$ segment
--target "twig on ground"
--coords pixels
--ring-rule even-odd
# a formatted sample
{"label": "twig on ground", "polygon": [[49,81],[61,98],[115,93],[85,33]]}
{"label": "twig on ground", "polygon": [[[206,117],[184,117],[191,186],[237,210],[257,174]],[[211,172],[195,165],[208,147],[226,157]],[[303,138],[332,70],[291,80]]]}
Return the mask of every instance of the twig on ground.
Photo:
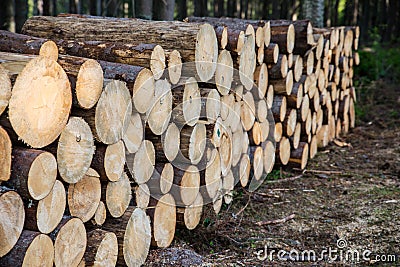
{"label": "twig on ground", "polygon": [[340,171],[333,171],[317,170],[311,170],[307,169],[303,171],[305,172],[314,173],[329,174],[341,174],[344,172]]}
{"label": "twig on ground", "polygon": [[287,221],[295,218],[295,214],[292,214],[284,218],[280,219],[273,220],[267,221],[262,221],[255,223],[259,226],[261,226],[275,224],[279,224],[287,222]]}
{"label": "twig on ground", "polygon": [[249,204],[251,199],[251,197],[249,194],[248,200],[244,207],[243,207],[235,214],[232,215],[234,216],[232,217],[237,218],[237,216],[241,214],[246,208]]}
{"label": "twig on ground", "polygon": [[267,181],[267,183],[276,183],[280,182],[291,181],[301,178],[303,176],[303,172],[302,174],[295,176],[282,179]]}

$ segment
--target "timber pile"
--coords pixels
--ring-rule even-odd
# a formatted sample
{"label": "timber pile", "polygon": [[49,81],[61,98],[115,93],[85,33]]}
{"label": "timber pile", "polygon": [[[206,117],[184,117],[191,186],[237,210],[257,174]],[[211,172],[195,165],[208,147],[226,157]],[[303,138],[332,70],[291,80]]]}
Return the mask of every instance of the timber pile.
{"label": "timber pile", "polygon": [[354,104],[356,95],[353,85],[353,65],[360,63],[357,52],[359,29],[348,27],[316,29],[307,21],[255,21],[235,19],[189,18],[184,22],[157,22],[76,15],[64,15],[57,17],[33,17],[26,22],[23,35],[0,31],[0,211],[0,266],[31,264],[47,266],[121,265],[136,266],[144,263],[151,246],[166,247],[171,244],[177,226],[195,229],[207,204],[218,214],[223,203],[231,203],[236,183],[255,191],[275,165],[304,169],[308,159],[314,157],[318,148],[326,145],[355,124]]}

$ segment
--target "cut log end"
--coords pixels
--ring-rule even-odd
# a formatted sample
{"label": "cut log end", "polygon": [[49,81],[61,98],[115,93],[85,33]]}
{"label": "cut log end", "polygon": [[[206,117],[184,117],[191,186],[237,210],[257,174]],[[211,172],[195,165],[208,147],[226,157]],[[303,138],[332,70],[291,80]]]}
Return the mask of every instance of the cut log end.
{"label": "cut log end", "polygon": [[83,258],[86,266],[90,265],[97,266],[115,266],[117,262],[118,256],[118,242],[115,233],[105,231],[100,229],[96,229],[88,233],[87,242],[88,246],[86,250]]}
{"label": "cut log end", "polygon": [[153,145],[150,141],[146,140],[144,140],[141,145],[137,153],[135,154],[133,166],[132,173],[136,182],[140,184],[147,182],[150,178],[153,172],[155,163],[155,150]]}
{"label": "cut log end", "polygon": [[106,190],[106,204],[109,211],[112,217],[117,218],[122,216],[128,207],[131,200],[132,194],[130,182],[128,177],[124,172],[117,182],[108,182]]}
{"label": "cut log end", "polygon": [[153,50],[151,55],[150,64],[150,68],[153,74],[154,78],[154,79],[158,80],[159,79],[163,76],[166,65],[165,61],[166,59],[165,53],[163,48],[159,45],[156,45]]}
{"label": "cut log end", "polygon": [[230,52],[226,50],[221,51],[221,52],[218,57],[216,70],[215,75],[215,80],[216,86],[221,95],[226,95],[230,92],[231,86],[233,79],[233,61]]}
{"label": "cut log end", "polygon": [[[174,237],[176,225],[176,212],[175,201],[172,195],[166,194],[159,199],[154,209],[153,226],[153,238],[154,244],[158,247],[168,247],[171,243]],[[198,193],[194,195],[193,202],[196,197]]]}
{"label": "cut log end", "polygon": [[186,124],[190,126],[194,126],[197,122],[199,119],[201,111],[201,99],[200,90],[197,83],[195,78],[189,78],[187,82],[185,83],[184,88],[182,104],[183,114],[184,119]]}
{"label": "cut log end", "polygon": [[132,112],[128,126],[124,135],[122,139],[125,145],[126,150],[127,152],[132,154],[137,152],[143,140],[144,134],[143,122],[138,112]]}
{"label": "cut log end", "polygon": [[56,44],[52,41],[45,41],[47,42],[43,43],[39,51],[39,55],[46,58],[50,60],[57,61],[58,57],[58,48]]}
{"label": "cut log end", "polygon": [[168,61],[168,71],[169,79],[172,84],[177,84],[179,81],[181,77],[182,67],[182,62],[181,55],[178,50],[174,50],[169,54]]}
{"label": "cut log end", "polygon": [[176,125],[175,123],[170,123],[170,124],[167,129],[163,135],[163,146],[165,155],[167,159],[171,162],[176,158],[179,152],[180,137],[180,133],[179,129]]}
{"label": "cut log end", "polygon": [[0,115],[4,112],[8,105],[11,97],[11,90],[12,86],[11,81],[8,75],[8,71],[2,66],[0,64]]}
{"label": "cut log end", "polygon": [[9,107],[9,118],[13,128],[20,138],[29,145],[35,148],[40,148],[50,144],[57,138],[65,126],[67,122],[72,103],[72,95],[69,81],[65,72],[56,62],[43,57],[37,57],[29,62],[17,78],[13,88],[13,93],[10,100]]}
{"label": "cut log end", "polygon": [[94,223],[97,225],[103,225],[105,221],[107,216],[106,207],[103,201],[100,201],[95,213],[94,219]]}
{"label": "cut log end", "polygon": [[216,34],[213,27],[209,23],[201,25],[196,38],[195,57],[195,61],[197,73],[199,77],[202,82],[206,82],[212,78],[215,72],[216,68],[216,64],[218,56],[218,43],[217,39]]}
{"label": "cut log end", "polygon": [[0,151],[2,156],[0,158],[0,182],[3,181],[8,181],[10,178],[11,173],[12,155],[12,144],[8,134],[7,133],[0,125]]}
{"label": "cut log end", "polygon": [[108,146],[107,146],[104,158],[104,166],[106,174],[108,179],[113,182],[118,181],[122,174],[123,173],[126,160],[125,157],[125,148],[124,144],[122,140],[121,140],[116,143]]}
{"label": "cut log end", "polygon": [[132,94],[133,103],[134,107],[138,112],[142,114],[147,112],[151,106],[152,100],[153,100],[151,96],[153,96],[155,91],[155,81],[152,72],[148,69],[142,69],[139,73],[135,81]]}
{"label": "cut log end", "polygon": [[27,182],[28,190],[30,195],[33,199],[38,200],[42,199],[48,195],[52,189],[57,177],[57,163],[55,158],[52,154],[47,152],[42,152],[32,163],[29,172]]}
{"label": "cut log end", "polygon": [[184,222],[187,229],[192,230],[198,225],[201,219],[203,207],[203,199],[200,193],[199,193],[196,198],[194,202],[192,204],[185,208],[184,213]]}
{"label": "cut log end", "polygon": [[172,100],[171,84],[166,80],[159,80],[155,82],[155,90],[154,95],[148,95],[145,97],[151,97],[152,99],[150,107],[148,111],[148,120],[147,122],[152,132],[157,135],[161,135],[167,129],[171,116],[172,107],[172,103],[173,99]]}
{"label": "cut log end", "polygon": [[103,89],[103,71],[100,64],[95,60],[89,59],[81,65],[79,70],[76,82],[76,86],[75,88],[77,99],[79,106],[85,109],[90,109],[96,104],[100,97],[101,93]]}

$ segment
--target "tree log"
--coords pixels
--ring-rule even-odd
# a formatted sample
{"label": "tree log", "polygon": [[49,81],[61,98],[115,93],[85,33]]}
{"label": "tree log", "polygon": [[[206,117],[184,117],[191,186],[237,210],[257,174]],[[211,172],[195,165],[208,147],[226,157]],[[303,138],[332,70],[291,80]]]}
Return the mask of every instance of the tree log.
{"label": "tree log", "polygon": [[195,200],[192,204],[185,208],[177,208],[177,217],[176,215],[177,224],[184,225],[187,229],[192,230],[196,228],[200,221],[202,216],[203,206],[203,198],[202,196],[199,192]]}
{"label": "tree log", "polygon": [[122,139],[116,143],[111,145],[98,145],[97,147],[91,163],[91,167],[96,171],[97,171],[102,181],[110,181],[115,182],[119,180],[123,172],[126,161],[125,154],[125,148]]}
{"label": "tree log", "polygon": [[10,179],[12,163],[12,144],[9,136],[7,132],[0,126],[0,149],[2,157],[0,157],[0,182],[4,181],[8,181]]}
{"label": "tree log", "polygon": [[130,182],[128,177],[126,173],[123,173],[117,182],[108,182],[106,190],[106,205],[109,212],[112,217],[117,218],[122,216],[125,212],[128,207],[132,197],[132,192]]}
{"label": "tree log", "polygon": [[86,266],[115,266],[117,262],[118,254],[118,243],[116,235],[114,233],[106,231],[100,229],[96,229],[87,233],[87,245],[85,253],[83,257]]}
{"label": "tree log", "polygon": [[11,81],[8,74],[7,70],[2,66],[0,64],[0,115],[4,112],[8,105],[11,95],[11,87],[12,89]]}

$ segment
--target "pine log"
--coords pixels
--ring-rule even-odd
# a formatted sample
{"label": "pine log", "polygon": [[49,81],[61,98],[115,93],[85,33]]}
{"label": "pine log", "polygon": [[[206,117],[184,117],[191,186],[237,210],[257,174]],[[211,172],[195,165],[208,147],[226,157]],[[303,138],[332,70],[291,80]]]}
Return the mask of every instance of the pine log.
{"label": "pine log", "polygon": [[160,195],[165,194],[169,192],[171,188],[173,183],[174,173],[173,165],[169,163],[165,163],[167,164],[157,164],[151,177],[147,183],[146,183],[149,188],[149,192],[153,195],[153,194]]}
{"label": "pine log", "polygon": [[264,173],[269,174],[272,170],[274,166],[275,162],[275,146],[273,142],[274,141],[268,140],[263,144],[263,159]]}
{"label": "pine log", "polygon": [[290,158],[288,164],[289,167],[302,169],[303,170],[306,166],[308,161],[309,155],[309,147],[308,143],[304,142],[300,142],[299,146],[297,149],[291,150],[290,154]]}
{"label": "pine log", "polygon": [[174,50],[167,54],[168,79],[172,84],[176,84],[180,81],[182,70],[182,61],[180,52],[176,50]]}
{"label": "pine log", "polygon": [[286,97],[287,101],[287,106],[291,108],[298,109],[300,108],[302,103],[303,97],[303,84],[299,82],[297,82],[293,84],[291,94]]}
{"label": "pine log", "polygon": [[50,193],[45,197],[37,202],[35,201],[31,202],[25,209],[26,214],[26,218],[24,228],[28,230],[36,231],[40,231],[41,233],[48,234],[54,230],[62,219],[66,205],[66,192],[63,184],[58,180],[56,180],[52,189]]}
{"label": "pine log", "polygon": [[233,60],[231,54],[228,50],[222,50],[219,55],[218,57],[216,70],[215,75],[215,83],[218,90],[221,94],[222,95],[226,95],[230,92],[232,81],[233,83],[233,75],[234,71],[233,66]]}
{"label": "pine log", "polygon": [[95,214],[100,202],[101,194],[101,190],[100,177],[98,173],[93,169],[89,169],[85,175],[81,180],[74,184],[68,185],[68,203],[69,211],[72,216],[80,218],[84,222],[89,221]]}
{"label": "pine log", "polygon": [[305,94],[303,97],[300,109],[300,112],[298,117],[301,118],[301,121],[306,121],[308,114],[310,111],[310,106],[308,94]]}
{"label": "pine log", "polygon": [[139,266],[145,263],[150,247],[151,237],[152,236],[151,229],[150,219],[142,209],[129,206],[121,218],[109,218],[103,226],[104,230],[112,232],[116,234],[118,242],[118,258],[117,265]]}
{"label": "pine log", "polygon": [[245,131],[249,131],[252,127],[255,121],[255,118],[256,110],[254,98],[252,92],[246,92],[243,96],[243,101],[242,99],[241,104],[240,117],[242,125]]}
{"label": "pine log", "polygon": [[0,216],[0,258],[7,254],[14,247],[18,240],[22,232],[25,218],[24,204],[19,194],[4,187],[0,186],[0,209],[2,212],[2,216]]}
{"label": "pine log", "polygon": [[85,253],[83,257],[86,266],[115,266],[117,262],[118,256],[118,242],[115,233],[110,232],[99,229],[96,229],[87,233],[87,245]]}
{"label": "pine log", "polygon": [[154,170],[155,160],[155,150],[152,142],[144,139],[137,153],[127,157],[127,164],[130,171],[136,183],[141,184],[147,182],[150,178]]}
{"label": "pine log", "polygon": [[242,148],[241,144],[243,140],[243,135],[248,134],[249,134],[249,138],[250,144],[254,144],[254,140],[251,139],[255,137],[256,141],[257,142],[261,143],[261,130],[258,122],[255,122],[255,123],[251,131],[253,132],[244,132],[242,128],[232,133],[232,156],[231,154],[232,162],[232,166],[236,166],[240,160],[241,158],[243,148]]}
{"label": "pine log", "polygon": [[268,105],[266,100],[264,97],[259,100],[255,102],[255,108],[256,112],[255,115],[258,122],[262,123],[268,120],[269,109],[267,105]]}
{"label": "pine log", "polygon": [[105,221],[107,216],[106,207],[103,201],[100,201],[95,213],[93,220],[94,224],[99,226],[103,225]]}
{"label": "pine log", "polygon": [[0,67],[0,115],[4,112],[8,105],[11,95],[11,89],[12,87],[10,78],[8,74],[8,72],[1,64]]}
{"label": "pine log", "polygon": [[303,71],[303,58],[301,56],[297,55],[296,54],[294,61],[293,76],[295,81],[298,82],[300,81]]}
{"label": "pine log", "polygon": [[317,143],[317,136],[314,135],[312,138],[310,143],[309,144],[309,149],[310,159],[314,158],[317,153],[318,148]]}
{"label": "pine log", "polygon": [[231,168],[226,175],[222,178],[222,193],[224,202],[229,205],[233,200],[233,191],[235,184],[235,176],[234,178]]}
{"label": "pine log", "polygon": [[64,217],[57,227],[49,236],[54,240],[54,262],[55,266],[78,266],[82,259],[85,252],[87,241],[86,231],[85,227],[83,223],[80,219],[71,217]]}
{"label": "pine log", "polygon": [[180,151],[185,158],[190,160],[191,164],[197,165],[203,157],[206,146],[206,128],[205,124],[200,122],[195,125],[194,127],[186,126],[181,129],[180,136]]}
{"label": "pine log", "polygon": [[269,78],[272,79],[282,79],[286,77],[288,72],[288,63],[287,56],[283,54],[284,55],[279,55],[278,58],[277,62],[273,64],[269,64],[268,66],[269,74]]}
{"label": "pine log", "polygon": [[93,168],[99,174],[101,181],[110,181],[115,182],[119,180],[123,172],[126,161],[125,152],[125,146],[121,140],[116,143],[111,145],[97,145],[91,164],[91,168]]}
{"label": "pine log", "polygon": [[250,172],[251,168],[250,158],[248,154],[242,154],[242,156],[239,165],[239,177],[240,183],[242,187],[246,187],[249,181],[250,176]]}
{"label": "pine log", "polygon": [[126,173],[123,173],[117,182],[108,182],[106,190],[106,205],[109,212],[112,217],[117,218],[122,216],[125,212],[128,207],[132,197],[132,192],[130,182],[128,177]]}
{"label": "pine log", "polygon": [[277,94],[283,94],[290,95],[292,91],[293,87],[293,74],[292,70],[289,70],[285,78],[281,79],[270,80],[270,84],[273,85],[274,91]]}
{"label": "pine log", "polygon": [[[211,89],[210,91],[202,93],[201,102],[202,100],[202,107],[201,112],[200,119],[206,120],[210,123],[215,123],[215,122],[220,115],[221,106],[220,95],[216,89]],[[218,72],[218,68],[217,66],[217,70]]]}
{"label": "pine log", "polygon": [[286,137],[282,137],[282,138],[276,145],[276,156],[279,162],[283,165],[287,165],[289,161],[291,152],[290,141]]}
{"label": "pine log", "polygon": [[276,121],[280,122],[279,121],[283,122],[285,118],[287,109],[287,104],[286,97],[282,95],[275,95],[274,98],[271,110],[275,120]]}
{"label": "pine log", "polygon": [[150,107],[148,111],[148,116],[147,123],[154,134],[161,135],[165,131],[168,126],[169,122],[171,118],[172,106],[173,96],[172,98],[171,86],[167,80],[159,80],[155,82],[155,90],[151,103]]}
{"label": "pine log", "polygon": [[200,222],[202,216],[203,206],[203,198],[202,196],[199,192],[194,202],[190,205],[185,208],[177,208],[177,210],[176,221],[178,225],[185,225],[186,229],[192,230],[196,228],[196,227]]}
{"label": "pine log", "polygon": [[229,128],[225,128],[222,132],[221,137],[221,142],[219,148],[218,148],[220,156],[221,162],[221,172],[224,177],[227,174],[230,169],[232,165],[232,145],[233,147],[232,138],[232,133],[230,129]]}
{"label": "pine log", "polygon": [[66,183],[75,183],[82,179],[88,170],[92,161],[93,155],[95,150],[92,132],[88,124],[82,118],[74,117],[70,117],[67,124],[61,133],[57,146],[57,161],[59,174]]}
{"label": "pine log", "polygon": [[303,61],[303,74],[310,75],[311,75],[314,69],[314,52],[312,51],[310,51],[305,57],[306,60]]}
{"label": "pine log", "polygon": [[249,153],[249,157],[252,169],[251,167],[251,169],[252,177],[257,180],[260,180],[264,171],[264,169],[263,162],[264,164],[263,150],[261,146],[251,146],[250,149]]}
{"label": "pine log", "polygon": [[[152,229],[152,238],[151,242],[152,246],[164,248],[169,246],[174,238],[176,225],[176,209],[174,197],[170,194],[167,194],[160,197],[156,196],[151,198],[149,206],[150,208],[146,210],[151,219]],[[198,187],[197,192],[193,197],[192,204],[196,198],[198,194]]]}
{"label": "pine log", "polygon": [[295,150],[296,149],[298,148],[301,137],[302,131],[302,124],[299,122],[297,122],[293,135],[289,138],[292,146]]}
{"label": "pine log", "polygon": [[177,207],[184,207],[189,205],[193,203],[199,191],[200,183],[200,173],[197,167],[193,165],[190,165],[183,169],[174,167],[174,176],[173,185],[170,191],[171,199],[173,195],[173,197]]}
{"label": "pine log", "polygon": [[255,36],[251,35],[246,38],[246,39],[240,55],[239,58],[239,77],[241,82],[246,89],[250,91],[253,86],[254,77],[254,73],[256,66],[256,54],[254,46],[254,37]]}
{"label": "pine log", "polygon": [[46,235],[36,232],[25,230],[23,230],[18,241],[10,252],[5,256],[0,258],[0,266],[37,266],[52,267],[54,259],[54,248],[52,240]]}
{"label": "pine log", "polygon": [[270,43],[266,48],[264,51],[264,62],[269,65],[277,63],[279,58],[279,45],[274,43]]}
{"label": "pine log", "polygon": [[283,132],[286,137],[291,137],[294,133],[297,121],[297,111],[294,109],[290,109],[292,110],[287,110],[285,119],[282,124],[283,128]]}
{"label": "pine log", "polygon": [[295,28],[292,23],[285,25],[275,25],[271,24],[271,42],[274,43],[278,44],[279,46],[280,53],[284,54],[288,54],[292,53],[295,46]]}
{"label": "pine log", "polygon": [[67,75],[58,63],[44,57],[38,57],[28,62],[16,79],[13,89],[13,93],[10,99],[9,106],[9,117],[12,127],[21,139],[29,145],[35,148],[41,148],[53,142],[58,136],[66,124],[72,103],[72,98],[70,86]]}
{"label": "pine log", "polygon": [[201,186],[205,186],[207,193],[208,197],[203,195],[204,202],[212,201],[217,195],[218,191],[220,187],[221,175],[221,161],[220,154],[216,148],[213,149],[209,148],[207,150],[207,166],[205,170],[204,183],[202,179],[203,176],[201,176]]}
{"label": "pine log", "polygon": [[144,130],[143,126],[144,128],[143,122],[138,112],[133,111],[129,121],[128,126],[122,138],[123,141],[126,149],[126,152],[131,153],[136,153],[138,150],[143,140]]}
{"label": "pine log", "polygon": [[254,75],[254,79],[257,86],[257,91],[259,93],[255,95],[257,95],[259,99],[263,99],[267,91],[268,87],[268,69],[266,64],[262,62],[261,66],[257,66]]}
{"label": "pine log", "polygon": [[52,189],[56,180],[57,174],[57,162],[55,158],[51,153],[40,150],[22,148],[20,147],[14,147],[12,150],[12,159],[11,170],[12,174],[11,179],[3,184],[16,190],[25,201],[31,199],[36,200],[40,200],[46,197]]}
{"label": "pine log", "polygon": [[0,126],[0,149],[2,157],[0,157],[0,183],[3,181],[7,181],[9,180],[11,175],[12,159],[12,144],[9,136],[7,132]]}
{"label": "pine log", "polygon": [[[175,21],[165,22],[155,22],[137,19],[125,19],[97,17],[80,15],[79,17],[75,16],[63,17],[31,17],[25,24],[23,28],[23,33],[39,37],[49,37],[57,39],[72,39],[78,41],[113,41],[118,40],[124,43],[134,42],[159,44],[166,49],[175,49],[179,51],[185,61],[191,61],[194,55],[196,63],[196,68],[200,78],[204,82],[210,80],[215,71],[215,65],[218,55],[218,49],[217,38],[213,27],[208,24],[201,24],[187,23]],[[133,33],[131,28],[135,28]]]}

